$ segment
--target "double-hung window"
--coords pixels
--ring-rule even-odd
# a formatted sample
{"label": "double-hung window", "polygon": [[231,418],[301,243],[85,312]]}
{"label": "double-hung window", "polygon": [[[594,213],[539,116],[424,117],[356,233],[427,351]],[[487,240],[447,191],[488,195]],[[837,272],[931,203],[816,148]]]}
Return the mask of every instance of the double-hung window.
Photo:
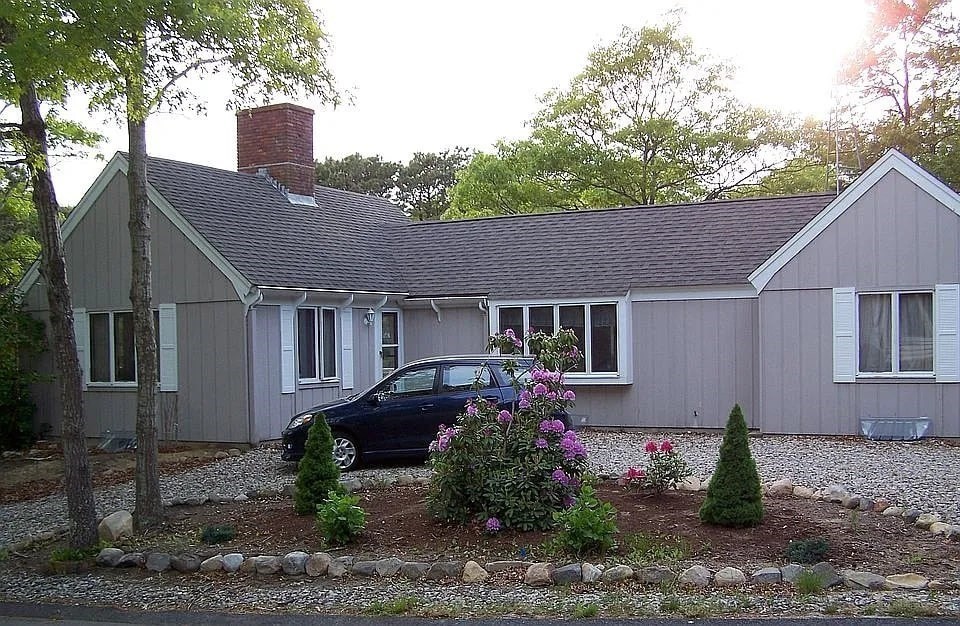
{"label": "double-hung window", "polygon": [[[85,382],[95,386],[134,386],[137,382],[137,359],[132,311],[87,312],[78,308],[74,313],[78,352],[82,368],[85,372]],[[153,310],[154,338],[157,348],[157,375],[162,391],[177,391],[177,369],[176,304],[160,305],[160,310]]]}
{"label": "double-hung window", "polygon": [[571,371],[586,374],[617,374],[619,370],[617,303],[586,303],[581,304],[528,305],[519,306],[499,306],[497,313],[498,331],[502,333],[511,328],[519,339],[528,331],[552,334],[559,329],[568,329],[573,331],[577,338],[577,346],[583,356],[582,362]]}
{"label": "double-hung window", "polygon": [[891,292],[887,293],[858,293],[858,371],[862,374],[873,374],[934,375],[934,303],[933,292]]}
{"label": "double-hung window", "polygon": [[317,382],[336,379],[337,375],[336,350],[336,310],[332,308],[314,307],[297,308],[298,377],[301,383]]}

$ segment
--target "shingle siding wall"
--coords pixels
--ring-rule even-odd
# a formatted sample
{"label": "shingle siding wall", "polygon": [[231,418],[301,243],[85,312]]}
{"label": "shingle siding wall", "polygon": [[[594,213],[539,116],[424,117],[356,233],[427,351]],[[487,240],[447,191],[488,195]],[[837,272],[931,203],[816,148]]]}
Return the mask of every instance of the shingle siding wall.
{"label": "shingle siding wall", "polygon": [[832,287],[853,287],[857,290],[931,288],[937,283],[960,283],[960,218],[896,171],[889,173],[775,275],[760,295],[760,334],[761,430],[774,433],[858,434],[860,418],[874,416],[929,417],[934,420],[934,435],[960,437],[960,384],[938,384],[933,381],[898,381],[861,380],[855,383],[834,383],[832,364]]}

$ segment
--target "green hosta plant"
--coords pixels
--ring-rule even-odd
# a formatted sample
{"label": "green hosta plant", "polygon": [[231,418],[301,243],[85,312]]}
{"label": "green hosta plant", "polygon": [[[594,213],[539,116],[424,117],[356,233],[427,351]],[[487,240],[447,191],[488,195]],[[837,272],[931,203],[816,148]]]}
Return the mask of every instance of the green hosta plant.
{"label": "green hosta plant", "polygon": [[328,494],[327,500],[317,506],[317,529],[329,545],[344,545],[350,542],[362,532],[365,526],[366,516],[362,508],[358,506],[359,502],[359,497],[339,493],[332,489]]}
{"label": "green hosta plant", "polygon": [[[517,362],[508,362],[504,368],[511,374],[518,398],[509,411],[479,397],[469,402],[454,426],[442,426],[431,446],[431,462],[434,472],[427,500],[429,512],[440,519],[462,523],[480,520],[490,532],[491,526],[524,530],[545,529],[553,524],[553,513],[573,503],[586,467],[587,449],[557,416],[575,401],[575,393],[564,386],[564,372],[576,365],[581,357],[574,332],[563,330],[556,334],[533,333],[525,339],[536,358],[529,375],[518,372]],[[511,329],[490,338],[489,349],[508,353],[524,345]]]}
{"label": "green hosta plant", "polygon": [[553,517],[559,528],[557,542],[563,550],[577,556],[589,554],[602,555],[613,546],[614,536],[617,532],[615,508],[609,503],[600,501],[591,485],[583,485],[576,502],[566,510],[555,512]]}

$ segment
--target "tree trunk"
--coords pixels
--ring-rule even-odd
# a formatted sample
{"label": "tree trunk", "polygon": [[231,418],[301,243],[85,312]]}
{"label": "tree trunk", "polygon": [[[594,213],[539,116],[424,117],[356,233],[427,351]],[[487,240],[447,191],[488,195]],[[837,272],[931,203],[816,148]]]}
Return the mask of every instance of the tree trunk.
{"label": "tree trunk", "polygon": [[70,522],[70,546],[77,548],[93,546],[98,538],[91,472],[85,438],[81,370],[78,357],[70,290],[68,285],[59,218],[59,211],[49,167],[46,125],[40,111],[39,102],[34,85],[29,83],[23,86],[19,100],[32,186],[32,197],[38,214],[41,249],[41,272],[45,279],[55,363],[59,377],[62,412],[61,433],[64,452],[64,468],[68,515]]}
{"label": "tree trunk", "polygon": [[146,138],[146,114],[142,75],[127,81],[127,121],[129,148],[129,165],[127,175],[129,198],[129,228],[132,266],[130,298],[132,305],[136,353],[137,395],[136,436],[137,434],[134,523],[138,530],[146,529],[157,525],[162,521],[163,511],[159,481],[157,415],[156,400],[158,376],[157,367],[157,350],[152,309],[151,210],[147,195]]}

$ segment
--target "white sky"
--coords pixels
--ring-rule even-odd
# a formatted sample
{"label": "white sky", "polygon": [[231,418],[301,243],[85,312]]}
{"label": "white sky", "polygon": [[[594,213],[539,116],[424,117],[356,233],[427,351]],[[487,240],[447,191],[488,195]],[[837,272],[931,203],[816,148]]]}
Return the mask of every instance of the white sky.
{"label": "white sky", "polygon": [[[353,94],[354,104],[326,110],[309,101],[299,102],[317,109],[314,124],[316,158],[380,154],[391,160],[407,160],[414,151],[440,151],[456,145],[487,150],[498,140],[525,137],[525,123],[539,108],[539,97],[550,88],[564,86],[584,65],[590,49],[616,38],[624,24],[636,29],[660,21],[665,12],[677,6],[684,10],[683,28],[700,50],[737,65],[736,94],[751,104],[807,115],[826,116],[830,106],[832,83],[842,60],[860,39],[866,19],[863,0],[625,0],[557,1],[529,0],[462,2],[451,0],[325,0],[312,0],[323,16],[332,44],[330,63],[339,86]],[[190,86],[207,108],[205,118],[187,114],[157,114],[149,119],[147,145],[149,154],[230,169],[236,166],[234,113],[224,109],[230,86],[225,80],[207,79]],[[104,165],[102,159],[59,159],[54,166],[54,180],[62,205],[75,205]],[[126,147],[125,129],[115,120],[89,116],[82,101],[72,101],[68,114],[107,136],[99,151],[107,158]]]}

